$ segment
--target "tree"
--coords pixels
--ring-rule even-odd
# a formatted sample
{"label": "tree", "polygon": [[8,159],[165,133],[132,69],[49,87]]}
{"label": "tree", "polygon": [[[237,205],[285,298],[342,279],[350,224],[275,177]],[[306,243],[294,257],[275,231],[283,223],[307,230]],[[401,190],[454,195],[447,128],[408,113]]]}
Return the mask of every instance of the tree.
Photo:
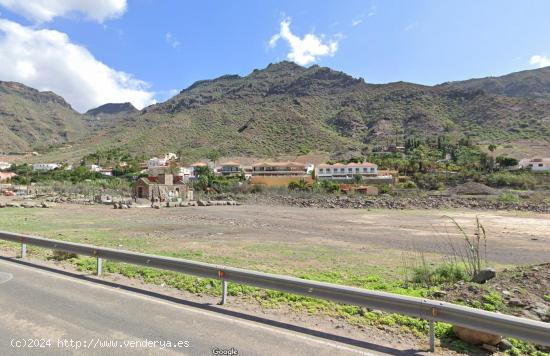
{"label": "tree", "polygon": [[490,144],[488,147],[488,148],[490,152],[494,152],[496,150],[497,146],[494,144]]}
{"label": "tree", "polygon": [[194,187],[200,190],[206,191],[210,188],[214,188],[216,178],[215,174],[213,170],[206,166],[204,167],[195,167],[195,173],[197,180],[194,185]]}
{"label": "tree", "polygon": [[305,191],[309,190],[309,187],[307,182],[303,179],[302,179],[298,181],[291,181],[288,185],[288,189],[291,190],[298,190]]}
{"label": "tree", "polygon": [[505,167],[512,167],[518,165],[519,161],[516,159],[511,157],[501,156],[497,156],[496,161],[500,166]]}

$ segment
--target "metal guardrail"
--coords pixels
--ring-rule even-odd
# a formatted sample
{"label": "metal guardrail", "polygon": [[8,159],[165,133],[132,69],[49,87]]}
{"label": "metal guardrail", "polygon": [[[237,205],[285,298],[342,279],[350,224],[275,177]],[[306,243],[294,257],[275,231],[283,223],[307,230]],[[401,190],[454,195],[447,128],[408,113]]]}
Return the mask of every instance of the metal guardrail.
{"label": "metal guardrail", "polygon": [[541,345],[550,346],[550,324],[518,317],[496,313],[434,300],[399,295],[297,278],[186,260],[112,249],[18,234],[0,231],[0,239],[14,242],[21,243],[21,257],[25,258],[27,244],[44,248],[97,257],[97,275],[101,274],[102,259],[106,259],[178,272],[201,277],[221,280],[223,288],[221,305],[227,300],[227,283],[230,282],[285,292],[347,304],[367,307],[429,320],[430,330],[430,346],[433,352],[435,346],[434,335],[434,322],[438,321],[499,335],[513,337]]}

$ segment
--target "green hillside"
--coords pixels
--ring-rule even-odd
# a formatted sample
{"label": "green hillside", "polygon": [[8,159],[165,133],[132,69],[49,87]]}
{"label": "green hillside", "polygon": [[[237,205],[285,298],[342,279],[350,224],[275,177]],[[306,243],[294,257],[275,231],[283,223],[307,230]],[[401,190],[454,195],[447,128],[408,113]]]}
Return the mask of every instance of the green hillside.
{"label": "green hillside", "polygon": [[236,154],[269,156],[285,153],[305,153],[311,150],[324,150],[335,154],[368,150],[392,143],[401,143],[408,137],[430,137],[442,135],[454,138],[469,136],[475,141],[501,143],[524,139],[542,139],[550,137],[550,100],[534,99],[493,94],[477,88],[463,88],[460,84],[431,87],[402,82],[379,85],[368,84],[344,73],[317,66],[305,68],[289,62],[279,62],[244,77],[230,75],[211,80],[197,82],[166,102],[148,107],[137,114],[113,123],[104,131],[110,144],[121,145],[134,153],[153,154],[169,150],[199,155],[214,151],[222,155]]}
{"label": "green hillside", "polygon": [[41,92],[18,83],[10,82],[0,82],[0,152],[22,152],[41,149],[51,146],[72,142],[84,136],[87,132],[87,128],[80,114],[75,111],[59,96],[51,92]]}
{"label": "green hillside", "polygon": [[[452,140],[467,137],[480,144],[525,141],[548,142],[550,137],[550,99],[543,94],[550,91],[545,83],[550,72],[547,68],[517,73],[503,77],[448,83],[432,87],[402,82],[375,85],[328,68],[316,66],[305,68],[290,62],[279,62],[245,76],[228,75],[212,80],[199,81],[164,103],[156,104],[139,111],[127,110],[97,121],[77,114],[60,98],[50,93],[33,92],[32,101],[27,95],[2,92],[2,98],[9,98],[8,112],[17,113],[18,120],[11,119],[11,127],[2,143],[6,149],[19,149],[30,146],[29,142],[52,143],[72,141],[85,122],[94,130],[69,151],[58,152],[60,157],[69,159],[71,154],[92,152],[99,148],[117,147],[136,155],[152,155],[170,151],[194,158],[210,155],[242,155],[269,156],[324,151],[336,155],[365,152],[394,143],[401,144],[409,137],[428,137],[445,136]],[[506,90],[492,90],[487,81],[499,81]],[[110,110],[120,104],[105,106]],[[52,100],[34,98],[46,96]]]}

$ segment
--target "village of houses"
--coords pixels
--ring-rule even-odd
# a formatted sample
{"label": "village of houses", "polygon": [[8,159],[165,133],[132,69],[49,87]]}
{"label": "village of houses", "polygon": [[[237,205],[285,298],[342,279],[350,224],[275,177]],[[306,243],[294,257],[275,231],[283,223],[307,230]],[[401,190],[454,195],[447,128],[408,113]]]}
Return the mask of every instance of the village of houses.
{"label": "village of houses", "polygon": [[[190,205],[208,205],[196,200],[191,184],[197,180],[201,167],[206,167],[217,176],[228,177],[240,177],[250,185],[266,187],[287,187],[292,182],[304,182],[309,186],[315,181],[329,180],[338,183],[342,193],[351,192],[368,195],[378,195],[380,184],[391,185],[407,177],[399,177],[398,172],[379,170],[376,164],[367,162],[359,163],[319,163],[292,161],[268,161],[245,159],[247,165],[236,160],[216,162],[205,160],[186,165],[179,162],[176,154],[169,153],[159,157],[153,157],[142,163],[140,175],[132,185],[131,201],[154,207],[176,204],[171,206]],[[11,163],[0,161],[0,195],[19,197],[30,196],[33,192],[33,185],[21,185],[11,184],[11,179],[17,175],[11,171]],[[534,172],[550,172],[550,158],[521,159],[515,169],[528,169]],[[46,172],[58,169],[72,170],[73,165],[63,166],[58,163],[33,163],[32,170],[36,172]],[[93,164],[86,167],[92,172],[99,173],[107,178],[113,176],[113,168]],[[103,202],[112,203],[112,196],[105,196],[99,199]],[[124,168],[125,161],[118,164]],[[209,201],[208,206],[215,203]]]}

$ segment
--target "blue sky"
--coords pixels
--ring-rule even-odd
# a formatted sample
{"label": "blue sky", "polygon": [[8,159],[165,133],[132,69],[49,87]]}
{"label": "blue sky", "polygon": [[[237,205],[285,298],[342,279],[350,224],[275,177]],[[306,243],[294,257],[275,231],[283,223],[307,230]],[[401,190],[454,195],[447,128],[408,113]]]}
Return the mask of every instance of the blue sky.
{"label": "blue sky", "polygon": [[[421,0],[415,1],[254,1],[94,0],[94,4],[79,5],[87,0],[26,0],[29,5],[38,4],[43,11],[39,12],[21,5],[14,5],[14,0],[0,0],[0,50],[0,55],[11,56],[17,64],[0,66],[0,80],[16,80],[41,89],[52,89],[65,97],[76,108],[82,111],[104,101],[123,101],[126,97],[140,107],[155,100],[161,101],[198,80],[212,78],[225,74],[248,74],[254,69],[288,58],[289,53],[299,53],[292,59],[304,65],[318,64],[340,70],[375,84],[402,80],[425,84],[503,74],[550,64],[550,1],[543,0],[521,1],[472,0],[450,1]],[[70,75],[78,78],[63,78],[62,74],[45,76],[43,72],[62,72],[64,68],[94,72],[98,63],[107,66],[105,77]],[[58,53],[39,63],[36,58],[49,49],[53,45]],[[67,47],[82,49],[81,57],[68,60]],[[286,24],[289,33],[296,41],[294,50],[281,30],[282,24]],[[81,99],[80,86],[97,93],[93,99]],[[52,30],[67,36],[64,40],[54,39],[42,30]],[[32,46],[23,44],[29,37],[34,41]],[[16,53],[24,53],[26,60],[16,57]],[[81,68],[73,62],[89,63]],[[93,82],[105,81],[104,88]],[[310,42],[302,41],[308,33]]]}

